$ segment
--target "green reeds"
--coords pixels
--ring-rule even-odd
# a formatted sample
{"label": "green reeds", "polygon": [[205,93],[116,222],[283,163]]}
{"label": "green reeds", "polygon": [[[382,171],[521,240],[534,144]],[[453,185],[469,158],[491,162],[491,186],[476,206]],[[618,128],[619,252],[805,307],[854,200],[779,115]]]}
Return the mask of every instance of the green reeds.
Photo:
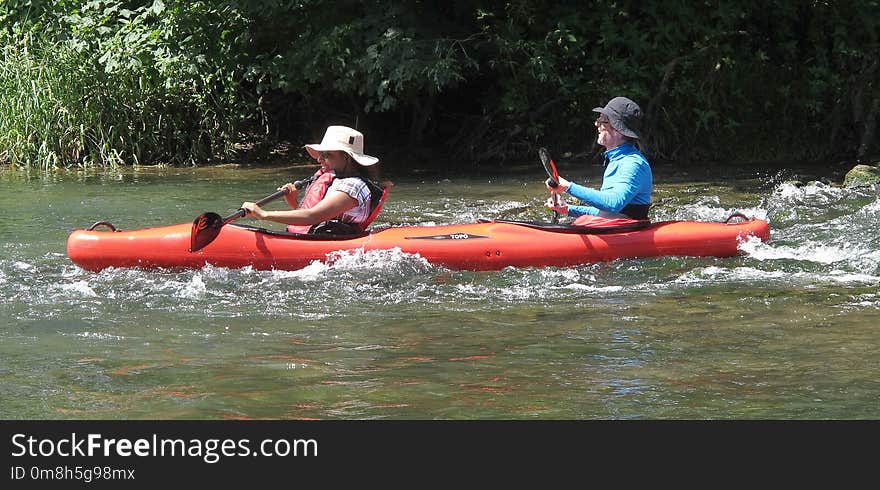
{"label": "green reeds", "polygon": [[133,63],[131,69],[108,71],[98,60],[99,56],[89,49],[66,42],[46,43],[29,38],[4,43],[0,50],[0,164],[48,169],[55,167],[115,167],[122,164],[154,164],[191,165],[206,162],[232,148],[236,125],[242,118],[219,121],[217,107],[210,107],[200,101],[213,99],[201,93],[195,84],[183,88],[162,78],[154,68]]}
{"label": "green reeds", "polygon": [[94,130],[100,131],[100,111],[90,107],[87,91],[92,83],[79,53],[60,44],[46,48],[34,46],[28,37],[14,44],[6,44],[0,52],[0,161],[18,166],[49,168],[59,166],[89,166],[96,165],[113,166],[118,163],[113,154],[103,154],[100,147],[93,144]]}

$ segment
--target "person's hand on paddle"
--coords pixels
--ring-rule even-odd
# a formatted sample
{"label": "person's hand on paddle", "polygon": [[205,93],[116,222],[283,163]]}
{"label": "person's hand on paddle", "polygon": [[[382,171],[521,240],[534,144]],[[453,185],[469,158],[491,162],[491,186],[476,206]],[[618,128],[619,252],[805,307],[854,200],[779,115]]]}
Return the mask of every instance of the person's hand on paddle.
{"label": "person's hand on paddle", "polygon": [[285,199],[290,207],[294,209],[298,208],[297,189],[296,185],[298,184],[302,186],[302,182],[298,182],[294,183],[288,183],[283,185],[276,190],[280,191],[287,188],[288,192],[285,196]]}
{"label": "person's hand on paddle", "polygon": [[563,192],[567,191],[570,186],[570,182],[560,176],[557,180],[558,185],[554,187],[552,186],[553,182],[553,178],[548,178],[545,182],[548,190],[552,192]]}
{"label": "person's hand on paddle", "polygon": [[561,215],[568,215],[568,205],[554,192],[547,200],[544,204],[545,207]]}
{"label": "person's hand on paddle", "polygon": [[241,205],[241,209],[245,209],[246,213],[254,218],[262,220],[266,217],[266,211],[261,208],[260,206],[253,202],[245,202]]}

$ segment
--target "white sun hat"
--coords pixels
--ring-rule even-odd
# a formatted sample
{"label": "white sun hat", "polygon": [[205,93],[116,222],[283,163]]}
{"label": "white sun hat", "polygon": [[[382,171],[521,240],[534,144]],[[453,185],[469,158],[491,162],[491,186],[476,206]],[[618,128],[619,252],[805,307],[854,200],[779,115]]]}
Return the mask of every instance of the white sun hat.
{"label": "white sun hat", "polygon": [[379,161],[378,158],[364,154],[364,137],[362,133],[354,129],[343,126],[329,126],[326,131],[321,143],[305,145],[304,147],[313,158],[317,159],[320,152],[329,151],[343,151],[347,153],[359,164],[363,166],[370,166],[375,164]]}

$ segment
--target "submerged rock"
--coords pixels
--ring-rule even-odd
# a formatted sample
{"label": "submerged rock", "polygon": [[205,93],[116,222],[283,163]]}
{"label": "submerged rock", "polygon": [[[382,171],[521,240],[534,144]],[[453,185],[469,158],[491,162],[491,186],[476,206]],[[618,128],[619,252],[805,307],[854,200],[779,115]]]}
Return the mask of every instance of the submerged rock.
{"label": "submerged rock", "polygon": [[869,165],[859,164],[854,167],[845,175],[844,182],[844,187],[853,187],[868,186],[880,183],[880,165]]}

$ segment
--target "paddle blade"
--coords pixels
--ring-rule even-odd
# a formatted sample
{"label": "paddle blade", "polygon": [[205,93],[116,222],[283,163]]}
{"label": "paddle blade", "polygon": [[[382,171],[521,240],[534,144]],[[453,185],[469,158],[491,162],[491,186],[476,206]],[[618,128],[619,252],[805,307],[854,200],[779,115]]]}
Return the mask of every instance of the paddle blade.
{"label": "paddle blade", "polygon": [[222,228],[224,221],[222,217],[216,213],[208,212],[197,217],[193,222],[191,234],[191,243],[190,252],[196,252],[209,244],[218,236]]}
{"label": "paddle blade", "polygon": [[[193,222],[191,234],[191,241],[190,252],[196,252],[211,243],[219,234],[223,226],[239,218],[244,217],[247,213],[246,209],[240,208],[235,213],[224,219],[216,213],[208,212],[197,217]],[[257,206],[261,206],[288,194],[289,190],[286,187],[256,202]],[[308,181],[295,181],[294,186],[299,189],[306,185]]]}
{"label": "paddle blade", "polygon": [[540,147],[538,151],[541,162],[545,171],[551,180],[551,187],[557,187],[554,184],[558,183],[558,172],[554,163],[549,154],[546,148]]}
{"label": "paddle blade", "polygon": [[[558,171],[547,149],[541,146],[538,150],[540,160],[545,171],[549,177],[548,185],[554,189],[558,187]],[[558,206],[562,204],[560,198],[556,192],[551,192],[551,196],[553,200],[553,205]],[[555,224],[558,222],[559,214],[554,209],[552,223]]]}

